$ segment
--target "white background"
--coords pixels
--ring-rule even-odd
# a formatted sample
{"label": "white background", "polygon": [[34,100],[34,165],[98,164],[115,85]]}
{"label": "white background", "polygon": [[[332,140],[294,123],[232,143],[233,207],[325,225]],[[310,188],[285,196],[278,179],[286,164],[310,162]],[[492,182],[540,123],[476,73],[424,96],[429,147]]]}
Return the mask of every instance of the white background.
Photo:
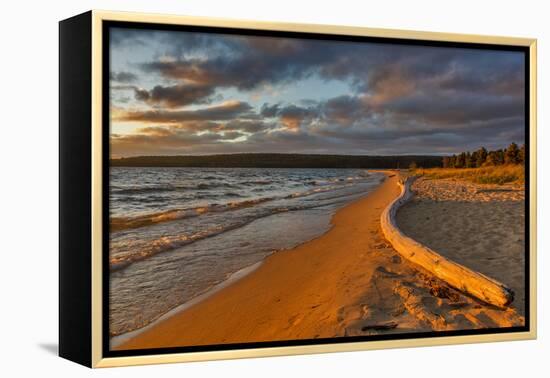
{"label": "white background", "polygon": [[[0,218],[1,224],[0,270],[0,374],[4,377],[68,376],[75,377],[95,375],[103,377],[124,376],[142,377],[201,376],[255,376],[270,377],[313,376],[452,377],[485,376],[515,377],[548,375],[550,352],[547,306],[549,280],[548,261],[549,233],[549,134],[547,126],[549,111],[550,23],[545,1],[475,1],[465,0],[451,1],[391,0],[361,1],[333,0],[324,2],[289,0],[261,1],[228,0],[84,1],[56,2],[15,0],[3,2],[1,29],[0,88],[1,106],[0,133],[1,152]],[[539,217],[538,268],[539,340],[532,341],[360,352],[110,369],[92,371],[56,357],[57,340],[58,154],[58,21],[93,8],[98,9],[136,11],[306,23],[319,23],[465,33],[535,37],[539,40],[538,104],[539,184],[538,213]]]}

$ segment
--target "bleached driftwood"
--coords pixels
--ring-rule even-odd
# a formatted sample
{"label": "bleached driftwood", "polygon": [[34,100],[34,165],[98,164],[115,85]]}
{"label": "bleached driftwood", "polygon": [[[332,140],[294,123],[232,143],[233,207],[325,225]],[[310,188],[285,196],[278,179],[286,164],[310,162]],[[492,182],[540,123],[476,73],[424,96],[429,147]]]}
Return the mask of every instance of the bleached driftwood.
{"label": "bleached driftwood", "polygon": [[420,266],[453,287],[477,298],[487,303],[503,308],[509,305],[514,299],[513,291],[501,283],[480,273],[467,268],[442,256],[431,249],[407,236],[401,232],[396,223],[396,211],[413,196],[410,187],[415,178],[410,177],[405,180],[399,179],[399,185],[402,193],[386,207],[381,216],[381,228],[386,238],[397,252],[410,261]]}

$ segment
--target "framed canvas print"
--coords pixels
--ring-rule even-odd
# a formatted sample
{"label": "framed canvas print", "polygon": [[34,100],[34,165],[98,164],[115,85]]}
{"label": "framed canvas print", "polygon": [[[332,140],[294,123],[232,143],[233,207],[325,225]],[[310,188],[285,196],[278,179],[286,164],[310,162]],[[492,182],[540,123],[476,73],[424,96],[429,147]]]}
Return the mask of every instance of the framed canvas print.
{"label": "framed canvas print", "polygon": [[334,26],[288,24],[92,11],[60,22],[60,356],[87,366],[96,367],[413,346],[527,339],[536,337],[535,251],[536,221],[536,40]]}

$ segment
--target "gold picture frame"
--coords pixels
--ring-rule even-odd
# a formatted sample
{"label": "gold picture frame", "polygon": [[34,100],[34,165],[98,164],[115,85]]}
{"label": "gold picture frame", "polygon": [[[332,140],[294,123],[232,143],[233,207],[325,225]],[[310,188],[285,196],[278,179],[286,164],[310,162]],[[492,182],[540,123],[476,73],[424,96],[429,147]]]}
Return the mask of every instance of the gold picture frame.
{"label": "gold picture frame", "polygon": [[[68,293],[66,287],[71,284],[69,275],[60,280],[61,295],[60,312],[61,331],[60,338],[60,352],[62,356],[91,367],[107,367],[197,361],[320,353],[458,344],[535,339],[537,334],[536,265],[536,174],[536,95],[536,57],[537,43],[536,39],[384,29],[344,26],[266,22],[139,13],[115,12],[94,10],[78,17],[85,18],[84,27],[80,24],[64,30],[63,23],[78,22],[77,18],[61,22],[61,29],[65,34],[77,30],[86,30],[91,39],[89,43],[91,61],[89,62],[90,74],[89,86],[91,103],[80,105],[89,109],[90,127],[82,138],[89,142],[91,155],[89,172],[90,196],[89,245],[81,245],[90,253],[80,266],[61,251],[61,275],[66,274],[64,269],[89,270],[89,293],[83,293],[84,300],[89,300],[89,318],[79,320],[82,324],[69,329],[64,328],[69,320],[78,316],[69,309],[69,303],[63,302],[63,296],[75,296],[74,292]],[[103,90],[105,73],[103,69],[104,57],[103,24],[110,21],[151,24],[184,25],[205,27],[234,28],[267,31],[311,33],[330,35],[387,38],[391,39],[519,46],[527,48],[529,53],[529,191],[529,294],[529,330],[516,332],[400,339],[290,346],[279,346],[245,349],[219,350],[162,354],[141,354],[117,357],[105,357],[103,327],[105,315],[103,311],[105,278],[103,268],[104,213],[103,204],[104,183],[104,105]],[[73,354],[69,349],[74,348],[77,329],[85,332],[90,342],[90,348],[79,354]],[[66,40],[61,36],[61,61],[66,54],[68,60],[78,45],[78,41]],[[80,98],[63,100],[62,94],[61,108],[70,106],[69,101],[84,101]],[[89,321],[89,329],[83,329]],[[60,73],[64,75],[62,63]],[[62,135],[65,128],[61,125]],[[74,289],[83,287],[76,285]]]}

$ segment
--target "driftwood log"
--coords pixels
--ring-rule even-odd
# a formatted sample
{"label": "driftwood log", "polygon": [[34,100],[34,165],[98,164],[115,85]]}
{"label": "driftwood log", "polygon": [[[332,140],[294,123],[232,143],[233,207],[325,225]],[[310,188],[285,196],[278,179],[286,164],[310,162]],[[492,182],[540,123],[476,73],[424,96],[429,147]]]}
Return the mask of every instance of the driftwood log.
{"label": "driftwood log", "polygon": [[442,256],[428,247],[412,239],[401,232],[396,223],[396,211],[413,196],[410,187],[416,177],[410,177],[405,180],[399,179],[399,185],[402,193],[386,207],[381,216],[381,228],[386,238],[392,245],[395,250],[408,260],[420,266],[435,276],[457,289],[492,305],[503,308],[509,305],[514,299],[513,291],[501,283],[480,273],[467,268]]}

